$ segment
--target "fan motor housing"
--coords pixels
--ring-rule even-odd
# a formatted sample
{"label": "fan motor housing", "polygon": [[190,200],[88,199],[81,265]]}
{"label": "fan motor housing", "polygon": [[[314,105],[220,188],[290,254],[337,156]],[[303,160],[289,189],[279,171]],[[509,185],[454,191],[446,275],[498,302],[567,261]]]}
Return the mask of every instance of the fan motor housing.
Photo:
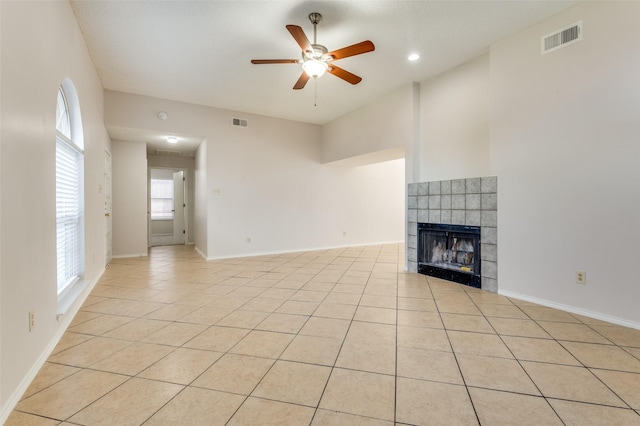
{"label": "fan motor housing", "polygon": [[325,46],[317,44],[311,44],[313,51],[306,51],[302,52],[303,60],[307,60],[314,59],[324,61],[330,60],[332,57],[327,56],[328,50]]}
{"label": "fan motor housing", "polygon": [[308,17],[311,23],[315,25],[319,23],[322,19],[322,15],[320,13],[316,12],[313,12],[309,14]]}

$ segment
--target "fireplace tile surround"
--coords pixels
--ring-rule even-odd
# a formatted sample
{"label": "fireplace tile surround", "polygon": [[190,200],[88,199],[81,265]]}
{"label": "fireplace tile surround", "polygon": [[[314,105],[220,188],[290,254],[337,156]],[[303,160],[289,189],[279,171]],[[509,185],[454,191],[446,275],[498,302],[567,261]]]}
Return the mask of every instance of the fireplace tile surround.
{"label": "fireplace tile surround", "polygon": [[497,176],[413,183],[408,184],[407,199],[408,213],[407,257],[408,271],[417,273],[417,223],[432,223],[477,226],[481,226],[481,289],[496,293],[498,289],[497,258]]}

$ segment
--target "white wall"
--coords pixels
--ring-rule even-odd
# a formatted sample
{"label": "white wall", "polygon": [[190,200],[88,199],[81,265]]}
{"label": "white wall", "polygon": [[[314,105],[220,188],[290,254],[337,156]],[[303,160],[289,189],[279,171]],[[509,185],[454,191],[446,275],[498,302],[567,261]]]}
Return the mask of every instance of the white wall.
{"label": "white wall", "polygon": [[[404,241],[405,173],[405,159],[399,159],[358,166],[354,168],[347,167],[341,171],[347,176],[338,178],[338,185],[342,182],[347,184],[341,194],[343,199],[338,199],[338,209],[342,210],[344,229],[349,230],[345,238],[348,243],[352,241],[367,241],[374,234],[379,241]],[[342,166],[330,166],[338,172]]]}
{"label": "white wall", "polygon": [[157,169],[151,168],[154,166],[149,165],[150,171],[150,175],[151,179],[157,179],[172,180],[173,182],[173,171],[168,169]]}
{"label": "white wall", "polygon": [[[389,180],[381,184],[379,179],[366,179],[366,167],[332,167],[319,163],[320,146],[318,129],[314,126],[263,117],[251,117],[249,129],[238,131],[230,141],[209,138],[209,185],[210,195],[208,256],[213,258],[260,253],[284,252],[356,244],[364,244],[403,240],[404,166],[388,165],[384,172]],[[383,221],[375,208],[385,199],[395,208],[395,216]],[[370,191],[375,191],[378,198],[369,196]]]}
{"label": "white wall", "polygon": [[[491,170],[499,176],[499,255],[500,291],[542,300],[633,323],[640,328],[640,288],[637,276],[640,206],[640,190],[637,173],[640,168],[640,49],[639,2],[586,2],[506,40],[491,49],[492,108],[491,113]],[[584,23],[584,40],[544,56],[540,56],[540,37],[580,20]],[[587,285],[576,284],[574,273],[586,270]]]}
{"label": "white wall", "polygon": [[[375,203],[367,196],[362,172],[354,172],[355,167],[334,167],[321,164],[320,126],[128,94],[106,91],[105,96],[105,121],[110,125],[133,128],[156,129],[164,132],[202,135],[206,140],[196,154],[195,236],[196,248],[208,258],[216,258],[312,249],[353,244],[366,244],[404,240],[403,200],[399,204],[394,218],[380,222],[374,228],[362,216],[375,214]],[[405,194],[402,176],[396,178],[394,173],[404,174],[404,166],[386,165],[389,185],[381,186],[372,181],[381,199],[395,199],[398,193]],[[231,127],[231,119],[238,116],[249,119],[249,128]],[[155,111],[166,111],[170,118],[165,121],[157,120]],[[399,186],[390,188],[394,181]]]}
{"label": "white wall", "polygon": [[389,160],[400,158],[395,153],[405,154],[403,151],[392,150],[399,147],[403,149],[411,144],[413,135],[412,123],[413,119],[413,102],[414,94],[412,85],[406,85],[361,108],[322,126],[321,138],[322,142],[322,162],[327,163],[381,151],[388,152],[392,158],[385,158]]}
{"label": "white wall", "polygon": [[207,171],[207,140],[205,139],[196,150],[194,177],[195,188],[194,199],[194,242],[196,248],[204,258],[208,250],[208,237],[207,214],[209,202],[207,195],[209,193]]}
{"label": "white wall", "polygon": [[[0,2],[2,48],[1,53],[1,72],[2,100],[1,121],[2,156],[0,166],[4,178],[1,183],[0,310],[1,337],[0,370],[0,424],[4,421],[26,387],[46,358],[78,307],[74,305],[63,317],[57,320],[55,225],[55,119],[57,90],[64,78],[70,78],[76,87],[82,115],[85,146],[85,276],[89,290],[104,271],[104,194],[100,191],[104,178],[104,152],[109,142],[102,120],[103,90],[68,2]],[[35,329],[29,333],[27,319],[29,310],[35,311]]]}
{"label": "white wall", "polygon": [[489,55],[485,55],[438,76],[421,83],[420,104],[420,182],[486,176],[490,175],[489,150],[490,135],[489,112]]}
{"label": "white wall", "polygon": [[112,141],[113,187],[113,209],[112,214],[113,222],[113,257],[125,257],[146,256],[148,249],[147,195],[148,181],[146,151],[146,143],[142,142],[118,141]]}
{"label": "white wall", "polygon": [[[2,110],[3,110],[4,98],[0,99],[0,188],[2,188],[3,179],[2,178],[2,167],[3,163],[2,158],[2,144],[1,142],[4,137],[3,125],[4,117]],[[3,422],[8,415],[6,413],[9,409],[10,404],[6,403],[7,397],[3,397],[2,385],[0,388],[0,422]],[[0,313],[0,377],[2,377],[3,355],[2,335],[3,325],[3,318]],[[0,193],[0,265],[2,265],[2,249],[1,242],[3,241],[2,222],[3,201]],[[3,276],[0,271],[0,308],[2,307],[3,281],[2,282]],[[0,4],[0,26],[2,23],[3,9]],[[0,88],[5,81],[0,79],[0,80]],[[0,55],[0,70],[1,70],[2,57]],[[0,31],[0,43],[2,38],[2,34]],[[1,77],[4,71],[0,71],[0,77]]]}

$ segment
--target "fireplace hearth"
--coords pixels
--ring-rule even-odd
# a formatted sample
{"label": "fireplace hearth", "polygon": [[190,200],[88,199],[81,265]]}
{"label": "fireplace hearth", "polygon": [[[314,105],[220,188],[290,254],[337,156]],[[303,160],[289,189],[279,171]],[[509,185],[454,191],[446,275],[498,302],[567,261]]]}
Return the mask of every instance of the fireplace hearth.
{"label": "fireplace hearth", "polygon": [[456,225],[433,223],[417,223],[418,241],[417,253],[418,273],[436,277],[478,288],[481,288],[481,261],[480,244],[481,228],[477,226]]}

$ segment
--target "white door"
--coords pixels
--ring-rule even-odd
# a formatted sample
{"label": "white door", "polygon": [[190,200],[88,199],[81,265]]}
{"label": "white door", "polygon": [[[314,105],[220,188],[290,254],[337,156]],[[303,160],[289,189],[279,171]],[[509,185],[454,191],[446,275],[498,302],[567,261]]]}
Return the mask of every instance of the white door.
{"label": "white door", "polygon": [[184,244],[186,231],[185,226],[185,215],[184,213],[185,209],[184,186],[185,188],[184,179],[184,171],[173,172],[174,190],[174,203],[173,238],[173,244]]}
{"label": "white door", "polygon": [[105,151],[104,180],[104,200],[105,230],[104,239],[105,237],[105,266],[111,262],[112,258],[112,179],[112,169],[111,154],[107,151]]}

